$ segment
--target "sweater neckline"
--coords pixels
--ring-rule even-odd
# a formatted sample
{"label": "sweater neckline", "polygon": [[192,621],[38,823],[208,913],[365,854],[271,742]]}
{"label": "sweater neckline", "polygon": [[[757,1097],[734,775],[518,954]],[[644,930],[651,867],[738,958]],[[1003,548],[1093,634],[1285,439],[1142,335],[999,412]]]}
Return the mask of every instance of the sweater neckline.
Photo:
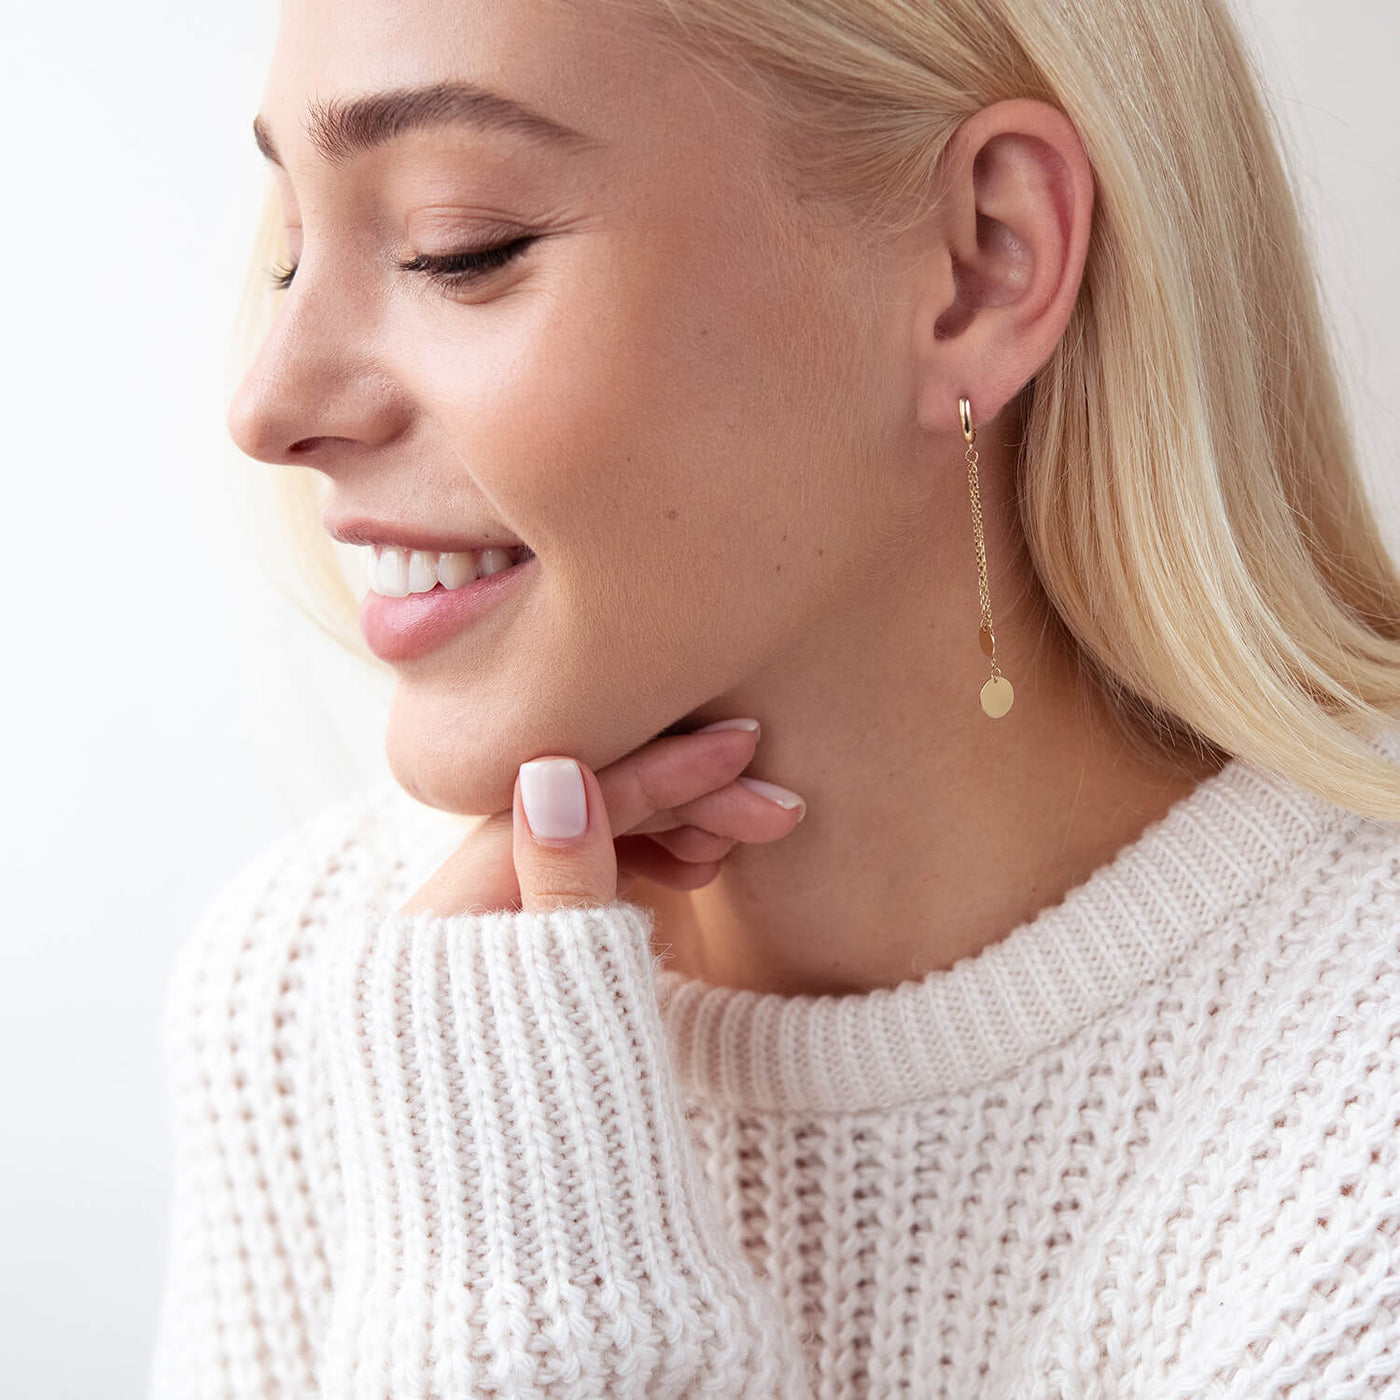
{"label": "sweater neckline", "polygon": [[[888,1110],[986,1086],[1121,1005],[1208,933],[1261,897],[1287,868],[1322,838],[1363,817],[1237,755],[1205,778],[1059,900],[975,954],[898,986],[856,993],[787,995],[721,986],[660,966],[655,981],[676,1071],[689,1098],[744,1111],[843,1113]],[[1366,742],[1400,759],[1400,730]]]}
{"label": "sweater neckline", "polygon": [[[686,1097],[740,1111],[839,1113],[884,1111],[986,1086],[1124,1003],[1207,935],[1264,895],[1286,869],[1326,836],[1365,818],[1237,755],[1199,783],[1061,898],[979,952],[917,979],[863,993],[790,996],[715,985],[658,964],[654,977],[675,1071]],[[378,795],[417,823],[404,851],[414,855],[411,883],[425,879],[476,821],[419,805],[389,779],[378,785]],[[1362,742],[1400,762],[1399,724]]]}

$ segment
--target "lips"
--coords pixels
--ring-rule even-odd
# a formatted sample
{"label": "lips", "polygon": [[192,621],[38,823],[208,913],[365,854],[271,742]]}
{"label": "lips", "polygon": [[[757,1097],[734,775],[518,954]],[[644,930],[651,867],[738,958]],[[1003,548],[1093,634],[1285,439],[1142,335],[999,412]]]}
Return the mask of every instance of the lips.
{"label": "lips", "polygon": [[454,590],[438,587],[397,598],[368,591],[361,605],[360,624],[365,640],[375,655],[386,662],[404,662],[424,657],[446,644],[518,592],[539,567],[534,554],[507,569],[481,577]]}
{"label": "lips", "polygon": [[332,538],[346,544],[384,548],[392,547],[438,553],[477,552],[488,548],[511,549],[524,549],[523,542],[504,533],[482,529],[453,536],[426,526],[361,517],[351,517],[333,521],[323,516],[323,524]]}

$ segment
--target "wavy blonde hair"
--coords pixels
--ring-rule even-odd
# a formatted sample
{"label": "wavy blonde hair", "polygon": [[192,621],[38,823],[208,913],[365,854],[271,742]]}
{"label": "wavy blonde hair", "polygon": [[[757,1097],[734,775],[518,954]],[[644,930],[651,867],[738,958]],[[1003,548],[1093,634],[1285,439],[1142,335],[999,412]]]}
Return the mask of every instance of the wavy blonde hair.
{"label": "wavy blonde hair", "polygon": [[[943,149],[962,120],[997,100],[1024,96],[1054,104],[1074,122],[1095,172],[1096,202],[1082,286],[1064,337],[1016,402],[1023,428],[1017,465],[1019,521],[1040,582],[1085,671],[1135,743],[1164,750],[1185,743],[1259,763],[1364,816],[1400,821],[1400,772],[1367,741],[1400,717],[1400,578],[1360,472],[1309,242],[1283,158],[1286,142],[1224,0],[610,0],[684,55],[763,103],[772,120],[774,170],[752,174],[806,211],[837,212],[858,235],[898,234],[939,198]],[[312,606],[292,600],[347,649],[378,667],[358,636],[355,599],[320,520],[321,474],[276,468],[269,480]],[[244,311],[255,331],[275,310],[264,271],[284,241],[274,188],[264,208]]]}

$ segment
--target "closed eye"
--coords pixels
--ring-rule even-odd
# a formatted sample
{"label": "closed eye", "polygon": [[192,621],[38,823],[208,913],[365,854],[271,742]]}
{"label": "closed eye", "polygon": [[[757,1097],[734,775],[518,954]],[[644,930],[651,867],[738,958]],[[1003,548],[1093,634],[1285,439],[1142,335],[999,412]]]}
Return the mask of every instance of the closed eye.
{"label": "closed eye", "polygon": [[[539,239],[540,235],[526,235],[509,242],[482,249],[462,251],[444,255],[420,255],[397,264],[401,271],[422,272],[451,290],[472,283],[503,267]],[[289,287],[297,270],[294,263],[291,267],[274,267],[267,270],[274,287],[284,290]]]}

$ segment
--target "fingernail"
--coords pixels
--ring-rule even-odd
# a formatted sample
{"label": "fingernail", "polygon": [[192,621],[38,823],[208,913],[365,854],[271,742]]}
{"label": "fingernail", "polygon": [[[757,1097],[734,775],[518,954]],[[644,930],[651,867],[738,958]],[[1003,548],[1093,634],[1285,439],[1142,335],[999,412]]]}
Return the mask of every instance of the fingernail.
{"label": "fingernail", "polygon": [[795,807],[800,807],[799,820],[805,815],[806,803],[798,794],[778,785],[740,775],[737,781],[760,795],[773,801],[782,807],[789,810]]}
{"label": "fingernail", "polygon": [[704,733],[721,730],[738,729],[749,731],[756,734],[760,734],[760,723],[756,719],[748,718],[737,718],[718,721],[698,728],[692,733]]}
{"label": "fingernail", "polygon": [[587,802],[584,782],[577,762],[570,758],[544,758],[523,763],[519,770],[522,803],[532,835],[538,839],[565,840],[579,837],[587,828]]}

